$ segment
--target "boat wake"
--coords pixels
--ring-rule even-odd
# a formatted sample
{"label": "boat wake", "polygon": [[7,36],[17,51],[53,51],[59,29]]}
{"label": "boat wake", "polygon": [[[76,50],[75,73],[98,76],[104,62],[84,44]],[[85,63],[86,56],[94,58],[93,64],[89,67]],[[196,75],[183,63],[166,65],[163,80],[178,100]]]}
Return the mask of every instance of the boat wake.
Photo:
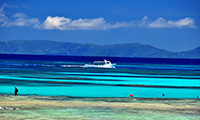
{"label": "boat wake", "polygon": [[81,68],[85,66],[81,65],[62,65],[59,67],[70,68]]}

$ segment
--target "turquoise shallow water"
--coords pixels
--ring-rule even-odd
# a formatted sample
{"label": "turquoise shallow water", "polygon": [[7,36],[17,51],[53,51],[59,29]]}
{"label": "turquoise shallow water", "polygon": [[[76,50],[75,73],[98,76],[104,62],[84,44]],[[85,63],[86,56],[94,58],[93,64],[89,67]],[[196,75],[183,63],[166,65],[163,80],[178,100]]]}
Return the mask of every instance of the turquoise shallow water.
{"label": "turquoise shallow water", "polygon": [[[200,66],[194,65],[178,65],[156,64],[139,64],[117,63],[116,69],[101,69],[83,68],[84,62],[66,62],[44,61],[40,61],[4,60],[0,60],[0,94],[13,94],[15,85],[19,90],[19,94],[24,95],[33,95],[35,94],[49,96],[63,96],[86,97],[129,97],[130,93],[134,95],[134,97],[157,98],[197,98],[197,96],[200,96]],[[165,96],[161,95],[165,92]]]}

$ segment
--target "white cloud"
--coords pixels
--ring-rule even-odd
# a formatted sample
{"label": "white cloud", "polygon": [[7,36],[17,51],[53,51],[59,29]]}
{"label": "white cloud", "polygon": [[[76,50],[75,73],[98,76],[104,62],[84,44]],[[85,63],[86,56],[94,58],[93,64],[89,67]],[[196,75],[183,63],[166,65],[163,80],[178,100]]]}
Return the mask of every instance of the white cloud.
{"label": "white cloud", "polygon": [[12,16],[12,18],[6,21],[3,21],[5,22],[1,25],[4,26],[8,27],[11,26],[29,26],[37,28],[40,28],[40,24],[39,19],[35,18],[28,18],[28,16],[23,13],[16,13],[16,14]]}
{"label": "white cloud", "polygon": [[40,28],[40,23],[38,19],[36,18],[30,18],[32,19],[24,18],[17,18],[17,19],[13,21],[7,22],[4,24],[2,25],[4,26],[8,26],[6,27],[11,26],[31,26],[36,28]]}
{"label": "white cloud", "polygon": [[17,13],[12,16],[13,17],[18,18],[22,18],[23,17],[24,18],[28,16],[23,13]]}
{"label": "white cloud", "polygon": [[134,25],[134,21],[130,21],[132,22],[117,22],[111,25],[110,25],[109,29],[116,29],[122,27],[132,27]]}
{"label": "white cloud", "polygon": [[130,23],[123,22],[119,22],[112,24],[109,23],[104,20],[104,18],[100,17],[101,18],[86,19],[82,19],[82,18],[75,20],[69,19],[71,18],[60,17],[58,16],[54,17],[48,16],[46,20],[44,21],[43,25],[43,29],[47,29],[52,30],[52,29],[67,30],[100,30],[115,29],[121,27],[129,27],[129,25]]}
{"label": "white cloud", "polygon": [[0,8],[0,22],[3,22],[7,21],[8,18],[7,17],[4,12],[5,7],[9,6],[7,4],[3,4]]}
{"label": "white cloud", "polygon": [[41,23],[40,22],[38,18],[29,18],[26,14],[22,13],[17,13],[13,15],[11,16],[13,17],[8,17],[6,13],[5,12],[5,8],[19,8],[16,6],[12,6],[5,3],[0,8],[0,26],[8,27],[13,26],[26,26],[33,27],[39,29],[51,30],[55,29],[60,30],[105,30],[123,28],[127,27],[131,28],[131,27],[152,28],[197,28],[193,19],[189,17],[186,17],[182,19],[176,20],[167,20],[161,17],[160,17],[154,21],[152,21],[146,16],[145,16],[140,20],[125,21],[119,22],[113,22],[111,23],[106,21],[103,17],[95,18],[83,18],[72,20],[74,19],[64,17],[56,16],[55,17],[49,16]]}
{"label": "white cloud", "polygon": [[106,21],[105,20],[104,18],[100,17],[101,18],[87,19],[82,19],[73,20],[69,18],[62,17],[56,16],[57,17],[48,16],[46,20],[44,22],[41,29],[46,29],[50,30],[54,29],[63,30],[104,30],[121,28],[128,27],[135,27],[160,28],[184,28],[182,27],[191,28],[196,28],[195,24],[193,19],[188,17],[182,19],[176,20],[167,20],[161,17],[160,17],[154,21],[150,21],[148,17],[146,16],[143,17],[142,20],[138,21],[136,20],[128,22],[120,22],[112,23],[112,24]]}
{"label": "white cloud", "polygon": [[148,27],[151,28],[180,28],[184,27],[191,28],[196,28],[195,24],[193,19],[188,17],[178,20],[173,20],[175,21],[169,20],[168,21],[161,17],[156,20],[148,24]]}
{"label": "white cloud", "polygon": [[43,25],[43,29],[47,29],[51,30],[54,29],[65,30],[66,28],[66,24],[67,24],[72,20],[67,18],[61,17],[54,17],[48,16],[46,20],[44,21]]}
{"label": "white cloud", "polygon": [[179,21],[168,21],[169,24],[179,27],[192,27],[190,28],[195,27],[195,24],[193,19],[186,17],[186,18],[178,20]]}
{"label": "white cloud", "polygon": [[[5,16],[6,18],[5,12],[5,10],[4,12],[5,8],[16,8],[18,6],[12,6],[6,3],[5,3],[1,5],[0,10],[0,19],[4,18]],[[2,22],[1,20],[0,22]]]}
{"label": "white cloud", "polygon": [[144,21],[148,19],[147,15],[146,17],[145,15],[142,19],[142,21]]}
{"label": "white cloud", "polygon": [[145,16],[141,19],[143,20],[137,21],[134,22],[136,23],[135,26],[140,27],[146,27],[149,22],[148,23],[148,18],[149,17]]}
{"label": "white cloud", "polygon": [[107,26],[106,20],[105,22],[104,18],[99,17],[101,18],[87,19],[80,19],[71,21],[71,22],[68,27],[70,29],[84,29],[88,30],[95,29],[102,29],[104,30],[108,28],[109,24]]}
{"label": "white cloud", "polygon": [[28,18],[28,16],[23,13],[18,13],[14,14],[11,18],[7,17],[7,16],[4,11],[6,7],[7,8],[17,8],[17,6],[12,6],[5,3],[0,7],[0,23],[2,23],[1,26],[7,26],[5,27],[14,26],[29,26],[33,27],[40,28],[40,24],[39,19],[35,18]]}

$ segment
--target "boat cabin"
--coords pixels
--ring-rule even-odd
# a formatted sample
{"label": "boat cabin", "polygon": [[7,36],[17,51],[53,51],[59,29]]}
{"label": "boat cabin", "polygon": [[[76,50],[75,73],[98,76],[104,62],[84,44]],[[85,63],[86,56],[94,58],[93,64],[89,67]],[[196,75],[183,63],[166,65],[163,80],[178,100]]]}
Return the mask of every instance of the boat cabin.
{"label": "boat cabin", "polygon": [[93,65],[100,65],[111,64],[111,62],[106,60],[102,61],[95,61],[94,60]]}

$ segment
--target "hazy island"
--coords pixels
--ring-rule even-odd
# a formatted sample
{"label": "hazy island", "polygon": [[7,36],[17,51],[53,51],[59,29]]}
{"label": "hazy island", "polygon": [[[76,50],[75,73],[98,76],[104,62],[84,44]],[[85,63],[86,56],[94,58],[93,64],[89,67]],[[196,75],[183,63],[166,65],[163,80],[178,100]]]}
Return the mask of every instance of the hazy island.
{"label": "hazy island", "polygon": [[104,45],[88,44],[79,43],[65,42],[61,42],[45,40],[12,40],[14,41],[10,41],[0,42],[0,53],[3,54],[27,54],[48,55],[64,55],[85,56],[100,56],[121,57],[135,57],[156,58],[195,58],[199,59],[200,57],[200,47],[198,47],[192,50],[179,52],[172,52],[167,50],[161,49],[159,49],[150,45],[142,44],[138,43],[122,44]]}

